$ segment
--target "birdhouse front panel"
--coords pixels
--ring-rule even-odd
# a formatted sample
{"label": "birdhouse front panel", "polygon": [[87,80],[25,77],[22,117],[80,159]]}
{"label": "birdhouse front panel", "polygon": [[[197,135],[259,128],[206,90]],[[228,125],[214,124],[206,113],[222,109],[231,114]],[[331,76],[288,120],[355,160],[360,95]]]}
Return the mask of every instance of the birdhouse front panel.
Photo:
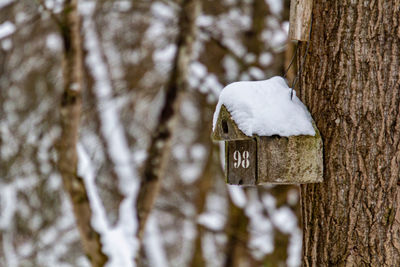
{"label": "birdhouse front panel", "polygon": [[255,185],[257,180],[257,145],[255,139],[247,139],[249,140],[244,140],[228,141],[226,147],[226,159],[227,183],[237,185]]}

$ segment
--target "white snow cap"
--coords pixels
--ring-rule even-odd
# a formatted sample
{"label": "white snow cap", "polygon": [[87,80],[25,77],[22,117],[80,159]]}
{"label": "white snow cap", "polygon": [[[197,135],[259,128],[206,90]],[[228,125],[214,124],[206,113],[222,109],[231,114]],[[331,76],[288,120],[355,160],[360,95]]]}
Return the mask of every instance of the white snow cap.
{"label": "white snow cap", "polygon": [[228,85],[221,92],[214,116],[213,121],[213,131],[217,121],[221,106],[224,105],[230,113],[233,119],[241,131],[248,136],[256,135],[263,136],[267,136],[278,135],[282,136],[305,135],[315,135],[315,131],[312,124],[312,118],[309,112],[305,106],[297,97],[295,91],[293,91],[293,99],[290,98],[291,91],[286,82],[282,77],[276,76],[267,80],[261,81],[249,81],[235,82]]}

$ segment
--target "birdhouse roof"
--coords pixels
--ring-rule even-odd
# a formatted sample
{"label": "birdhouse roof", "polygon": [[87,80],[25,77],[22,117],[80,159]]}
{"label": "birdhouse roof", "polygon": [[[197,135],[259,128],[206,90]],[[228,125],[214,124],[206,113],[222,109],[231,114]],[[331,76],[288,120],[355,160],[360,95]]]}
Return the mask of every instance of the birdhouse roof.
{"label": "birdhouse roof", "polygon": [[237,126],[245,135],[250,136],[256,135],[261,136],[267,136],[278,135],[282,136],[305,135],[315,136],[315,131],[312,124],[312,118],[309,112],[305,106],[298,98],[293,90],[293,98],[291,99],[291,90],[283,78],[277,76],[263,81],[247,81],[231,83],[224,88],[221,92],[214,116],[213,121],[213,131],[215,131],[216,126],[222,105],[224,106]]}

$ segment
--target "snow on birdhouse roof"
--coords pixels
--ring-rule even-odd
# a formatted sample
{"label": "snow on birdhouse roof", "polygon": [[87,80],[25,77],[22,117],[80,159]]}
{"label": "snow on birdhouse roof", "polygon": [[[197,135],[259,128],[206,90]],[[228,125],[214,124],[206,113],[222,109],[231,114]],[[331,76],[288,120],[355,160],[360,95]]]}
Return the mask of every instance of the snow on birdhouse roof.
{"label": "snow on birdhouse roof", "polygon": [[261,136],[267,136],[278,135],[282,136],[305,135],[315,135],[315,131],[312,124],[312,118],[309,112],[303,103],[297,97],[295,91],[293,91],[293,98],[290,97],[291,91],[284,79],[278,75],[267,80],[261,81],[249,81],[235,82],[228,85],[221,92],[214,116],[213,121],[213,131],[215,128],[219,114],[222,105],[224,105],[241,131],[248,136],[256,135]]}

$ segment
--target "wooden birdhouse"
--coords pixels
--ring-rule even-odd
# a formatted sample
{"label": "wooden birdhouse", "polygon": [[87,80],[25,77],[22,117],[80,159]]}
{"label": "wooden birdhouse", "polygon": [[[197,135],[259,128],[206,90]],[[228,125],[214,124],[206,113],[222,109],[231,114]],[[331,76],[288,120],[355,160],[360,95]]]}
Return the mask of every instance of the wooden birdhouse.
{"label": "wooden birdhouse", "polygon": [[271,183],[278,184],[298,184],[322,182],[323,169],[322,140],[318,130],[307,109],[295,95],[291,98],[290,89],[282,77],[274,77],[266,81],[248,82],[239,82],[231,84],[224,88],[221,94],[214,117],[212,139],[219,141],[225,141],[225,170],[227,183],[238,185],[254,185]]}

